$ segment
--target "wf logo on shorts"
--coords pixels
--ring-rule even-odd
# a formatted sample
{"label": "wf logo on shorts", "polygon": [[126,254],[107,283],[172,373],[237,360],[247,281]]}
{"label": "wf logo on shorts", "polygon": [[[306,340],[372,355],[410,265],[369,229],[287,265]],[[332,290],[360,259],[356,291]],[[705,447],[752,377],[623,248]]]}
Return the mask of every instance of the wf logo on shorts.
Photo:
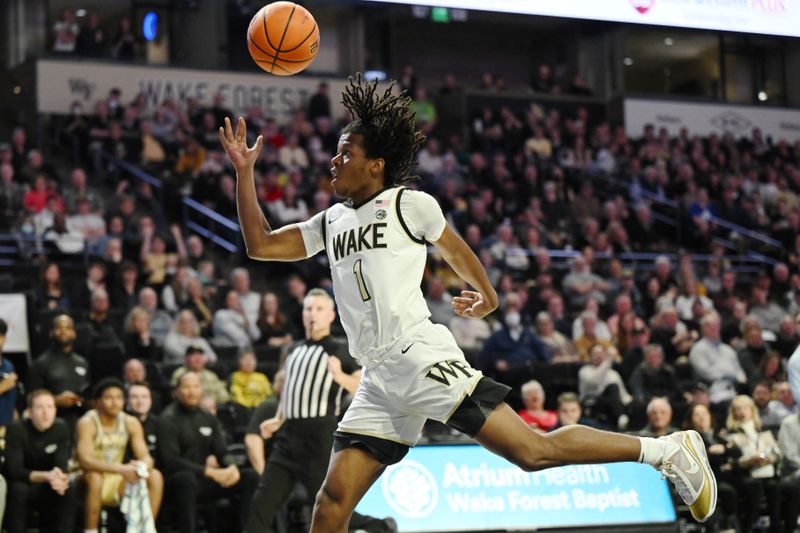
{"label": "wf logo on shorts", "polygon": [[432,365],[426,377],[442,383],[446,386],[450,386],[450,377],[457,381],[459,377],[459,373],[468,378],[473,377],[470,368],[462,361],[454,360],[452,361],[440,362]]}
{"label": "wf logo on shorts", "polygon": [[438,486],[433,476],[427,468],[421,464],[414,461],[406,460],[401,463],[388,467],[382,478],[382,488],[385,499],[393,510],[403,517],[416,519],[425,517],[431,514],[436,507],[438,500]]}

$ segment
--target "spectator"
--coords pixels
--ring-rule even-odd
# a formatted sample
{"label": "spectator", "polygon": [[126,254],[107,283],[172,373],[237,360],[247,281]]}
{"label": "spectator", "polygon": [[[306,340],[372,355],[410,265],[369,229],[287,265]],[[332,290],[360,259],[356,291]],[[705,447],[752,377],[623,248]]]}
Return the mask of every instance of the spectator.
{"label": "spectator", "polygon": [[232,288],[237,292],[241,305],[250,324],[256,324],[258,320],[259,309],[261,301],[260,294],[251,290],[249,270],[243,268],[235,268],[231,273],[230,278]]}
{"label": "spectator", "polygon": [[775,303],[768,300],[768,292],[757,285],[752,288],[752,299],[749,314],[757,318],[762,329],[768,330],[772,332],[777,332],[779,324],[785,313],[783,309]]}
{"label": "spectator", "polygon": [[590,330],[591,334],[587,337],[610,341],[614,338],[607,323],[599,318],[600,306],[597,300],[590,298],[585,302],[584,312],[579,315],[572,321],[571,334],[572,339],[578,339],[585,336],[584,331],[584,318],[590,315],[594,317],[594,327]]}
{"label": "spectator", "polygon": [[39,531],[72,531],[77,501],[77,489],[71,485],[67,474],[71,448],[70,431],[64,421],[56,417],[56,404],[53,395],[45,389],[34,389],[28,396],[28,418],[20,419],[10,425],[6,434],[5,471],[9,482],[8,505],[12,510],[5,525],[9,533],[27,533],[31,511],[39,510]]}
{"label": "spectator", "polygon": [[214,364],[217,360],[217,355],[213,350],[207,340],[200,336],[200,326],[192,312],[188,310],[182,310],[176,318],[164,342],[164,362],[168,364],[174,364],[182,362],[189,347],[195,346],[201,349],[206,355],[209,364]]}
{"label": "spectator", "polygon": [[84,397],[90,385],[89,364],[84,358],[73,351],[76,333],[73,320],[68,315],[60,314],[53,321],[50,336],[53,342],[52,346],[35,359],[29,370],[27,390],[47,389],[53,393],[58,411],[58,416],[66,422],[70,433],[74,430],[75,424],[83,412]]}
{"label": "spectator", "polygon": [[696,376],[710,384],[710,392],[711,401],[716,404],[732,400],[736,393],[736,384],[745,384],[746,376],[739,363],[736,353],[731,347],[720,340],[720,318],[717,313],[713,312],[704,316],[701,323],[703,337],[693,345],[689,354],[689,361]]}
{"label": "spectator", "polygon": [[595,405],[598,411],[603,413],[611,424],[622,430],[626,429],[629,419],[625,408],[632,400],[618,372],[611,368],[613,356],[600,344],[596,344],[589,349],[589,362],[579,369],[578,380],[579,400],[585,404],[588,400]]}
{"label": "spectator", "polygon": [[581,309],[586,305],[586,301],[590,298],[595,299],[601,305],[605,304],[606,298],[605,292],[608,290],[608,284],[599,276],[593,273],[589,265],[583,256],[579,255],[572,260],[572,267],[569,274],[563,279],[563,286],[567,301],[572,309]]}
{"label": "spectator", "polygon": [[177,368],[173,373],[170,380],[170,384],[174,387],[179,382],[182,375],[188,372],[191,372],[197,375],[200,381],[203,394],[212,396],[219,404],[226,403],[231,399],[224,382],[220,380],[217,374],[206,368],[208,359],[202,347],[194,345],[187,348],[185,354],[185,362],[184,366]]}
{"label": "spectator", "polygon": [[768,382],[771,386],[779,382],[783,382],[787,381],[787,376],[783,364],[783,359],[779,353],[771,350],[765,353],[762,357],[758,367],[758,372],[761,380]]}
{"label": "spectator", "polygon": [[546,347],[527,326],[522,323],[518,298],[513,299],[507,298],[502,327],[489,337],[483,347],[481,354],[481,360],[484,370],[487,374],[497,376],[501,382],[517,375],[523,369],[531,366],[537,362],[546,362],[550,361],[550,355]]}
{"label": "spectator", "polygon": [[24,188],[14,180],[14,167],[9,163],[0,163],[0,227],[6,231],[10,230],[15,226],[23,207]]}
{"label": "spectator", "polygon": [[796,403],[792,394],[791,386],[786,382],[780,382],[773,385],[772,390],[772,394],[775,399],[776,408],[782,409],[788,416],[800,412],[800,406]]}
{"label": "spectator", "polygon": [[[78,423],[76,433],[76,446],[77,458],[82,468],[86,488],[84,509],[86,530],[98,530],[102,506],[118,507],[126,491],[126,484],[137,484],[141,481],[146,482],[153,521],[157,517],[163,494],[163,476],[154,467],[153,459],[149,453],[142,426],[138,419],[123,412],[125,399],[123,383],[115,378],[106,378],[98,382],[94,390],[95,408],[87,412]],[[133,458],[129,463],[125,463],[127,449],[130,448]]]}
{"label": "spectator", "polygon": [[731,403],[728,416],[727,427],[730,433],[729,440],[740,456],[736,463],[741,476],[740,494],[746,494],[746,517],[742,524],[746,531],[751,528],[758,514],[758,505],[766,494],[771,524],[776,530],[791,531],[796,525],[800,491],[795,484],[776,478],[776,467],[780,460],[780,449],[771,431],[763,430],[753,399],[745,395],[738,395]]}
{"label": "spectator", "polygon": [[599,344],[609,353],[614,360],[619,359],[619,353],[617,349],[610,340],[600,338],[597,334],[598,329],[597,326],[598,321],[597,316],[593,311],[584,311],[579,317],[582,326],[583,334],[579,337],[575,338],[574,345],[582,361],[588,361],[590,357],[590,352],[592,347]]}
{"label": "spectator", "polygon": [[454,315],[450,320],[447,326],[453,335],[459,347],[466,352],[479,353],[486,340],[490,337],[492,332],[488,323],[484,320],[476,320],[472,318],[466,318]]}
{"label": "spectator", "polygon": [[579,355],[572,342],[560,332],[555,329],[554,324],[550,314],[545,311],[541,311],[536,316],[536,333],[539,338],[546,346],[552,355],[551,363],[570,363],[579,361]]}
{"label": "spectator", "polygon": [[238,359],[238,370],[232,373],[230,379],[230,387],[231,401],[246,408],[254,408],[269,398],[274,395],[273,389],[266,375],[255,370],[257,362],[255,353],[252,349],[246,348],[240,352]]}
{"label": "spectator", "polygon": [[189,278],[193,276],[191,269],[187,266],[179,266],[177,270],[168,284],[164,286],[161,295],[161,301],[163,306],[166,311],[173,315],[183,308],[187,302],[187,286]]}
{"label": "spectator", "polygon": [[70,298],[62,283],[60,266],[55,262],[48,262],[44,267],[42,271],[42,278],[41,283],[37,288],[35,300],[39,309],[44,309],[67,313],[70,309]]}
{"label": "spectator", "polygon": [[231,290],[226,295],[225,301],[226,307],[215,312],[212,327],[215,345],[222,346],[243,348],[250,345],[260,337],[260,332],[255,322],[250,322],[241,305],[238,294],[235,290]]}
{"label": "spectator", "polygon": [[110,302],[107,291],[103,288],[97,288],[92,294],[90,307],[88,317],[92,340],[92,345],[96,347],[101,345],[106,346],[121,346],[122,343],[116,332],[122,329],[121,324],[117,324],[109,314]]}
{"label": "spectator", "polygon": [[265,292],[261,298],[261,303],[259,309],[257,325],[260,331],[260,339],[269,346],[274,347],[279,347],[284,346],[292,341],[292,335],[286,315],[280,309],[280,304],[277,295],[273,292]]}
{"label": "spectator", "polygon": [[758,364],[770,349],[764,341],[761,328],[756,318],[755,319],[745,328],[743,333],[744,341],[743,345],[737,350],[737,357],[740,365],[747,377],[748,383],[752,386],[757,380],[761,379]]}
{"label": "spectator", "polygon": [[298,196],[296,187],[291,182],[284,187],[282,196],[274,201],[269,203],[268,207],[276,221],[276,226],[278,227],[293,223],[307,220],[309,215],[308,207],[304,200]]}
{"label": "spectator", "polygon": [[142,426],[144,436],[148,452],[155,462],[158,457],[157,437],[158,423],[158,417],[151,412],[154,404],[151,387],[144,381],[136,381],[134,382],[126,383],[127,389],[127,396],[126,409],[128,413],[137,418]]}
{"label": "spectator", "polygon": [[[153,288],[149,287],[144,287],[139,292],[138,305],[149,313],[150,317],[150,328],[151,334],[157,343],[166,346],[168,334],[173,328],[173,320],[166,311],[158,308],[158,299],[157,294]],[[179,357],[179,361],[182,356],[184,348],[178,349]],[[214,361],[216,360],[215,354],[213,355]]]}
{"label": "spectator", "polygon": [[767,382],[760,381],[755,384],[752,393],[752,398],[757,409],[762,425],[765,429],[776,430],[780,425],[783,419],[789,415],[779,404],[772,399],[772,395],[771,388]]}
{"label": "spectator", "polygon": [[98,58],[106,55],[108,46],[106,33],[100,26],[100,20],[97,12],[93,11],[89,13],[87,27],[83,28],[78,35],[77,50],[81,56]]}
{"label": "spectator", "polygon": [[86,171],[80,167],[75,167],[71,173],[71,180],[72,186],[66,189],[63,196],[66,209],[71,213],[76,211],[78,207],[78,200],[84,198],[88,201],[90,210],[94,212],[103,212],[104,208],[104,201],[99,191],[93,187],[88,185]]}
{"label": "spectator", "polygon": [[[123,261],[119,267],[119,278],[115,279],[111,289],[111,300],[112,306],[118,309],[131,309],[137,305],[140,292],[138,280],[139,271],[137,265],[130,261]],[[112,239],[108,244],[114,247],[122,246],[118,239]],[[171,321],[166,324],[167,329]]]}
{"label": "spectator", "polygon": [[788,359],[799,344],[800,346],[800,336],[797,331],[797,326],[793,317],[785,314],[780,323],[777,338],[773,344],[774,350],[784,359]]}
{"label": "spectator", "polygon": [[189,277],[186,283],[186,300],[182,306],[182,310],[188,310],[193,314],[199,325],[202,331],[207,331],[210,327],[213,317],[212,305],[207,296],[200,278],[196,277]]}
{"label": "spectator", "polygon": [[131,28],[131,21],[129,17],[125,16],[120,19],[119,28],[112,43],[111,53],[114,58],[123,61],[132,61],[137,58],[140,46],[139,40]]}
{"label": "spectator", "polygon": [[557,412],[558,422],[554,429],[558,429],[567,426],[577,424],[598,428],[602,427],[597,421],[583,417],[581,405],[579,401],[578,395],[572,392],[566,392],[559,395],[558,400],[558,410]]}
{"label": "spectator", "polygon": [[329,87],[328,83],[323,81],[319,83],[317,91],[313,94],[309,100],[307,114],[307,120],[313,123],[320,117],[331,118],[331,108],[329,94]]}
{"label": "spectator", "polygon": [[16,414],[15,410],[18,388],[18,377],[13,364],[9,359],[3,356],[3,350],[5,343],[8,330],[8,324],[0,317],[0,430],[10,424],[14,419]]}
{"label": "spectator", "polygon": [[177,514],[177,524],[181,533],[195,533],[197,529],[197,504],[231,496],[235,503],[239,531],[244,530],[251,500],[257,481],[257,475],[251,470],[239,470],[227,452],[223,431],[218,420],[199,406],[202,395],[201,381],[197,373],[187,370],[177,381],[175,389],[176,401],[162,412],[158,436],[160,462],[165,468],[167,493],[171,495]]}
{"label": "spectator", "polygon": [[57,53],[66,54],[73,54],[76,50],[77,41],[80,33],[80,29],[75,19],[74,13],[70,9],[65,9],[62,13],[61,18],[54,24],[53,29],[54,38],[53,51]]}
{"label": "spectator", "polygon": [[126,320],[124,342],[126,357],[134,357],[150,361],[161,361],[161,352],[160,348],[153,337],[150,328],[150,314],[142,307],[136,306],[130,312]]}
{"label": "spectator", "polygon": [[307,153],[301,145],[297,134],[291,134],[287,139],[287,143],[278,150],[278,159],[282,167],[287,170],[296,169],[307,170],[310,165]]}
{"label": "spectator", "polygon": [[649,402],[647,406],[647,412],[648,422],[647,426],[638,433],[640,436],[649,437],[660,437],[674,432],[679,430],[671,425],[673,412],[670,403],[666,398],[654,397]]}
{"label": "spectator", "polygon": [[556,412],[544,409],[545,396],[545,392],[541,384],[535,380],[531,380],[524,384],[521,389],[524,408],[518,411],[521,418],[531,427],[542,432],[547,432],[554,428],[558,422]]}
{"label": "spectator", "polygon": [[681,391],[675,371],[671,366],[664,364],[664,355],[661,346],[656,344],[649,344],[644,349],[644,360],[633,372],[629,381],[632,394],[637,401],[643,404],[648,404],[655,397],[662,397],[674,404],[681,404],[682,396]]}
{"label": "spectator", "polygon": [[550,67],[545,64],[540,64],[537,71],[537,74],[532,84],[532,87],[535,92],[547,94],[553,92],[554,84]]}

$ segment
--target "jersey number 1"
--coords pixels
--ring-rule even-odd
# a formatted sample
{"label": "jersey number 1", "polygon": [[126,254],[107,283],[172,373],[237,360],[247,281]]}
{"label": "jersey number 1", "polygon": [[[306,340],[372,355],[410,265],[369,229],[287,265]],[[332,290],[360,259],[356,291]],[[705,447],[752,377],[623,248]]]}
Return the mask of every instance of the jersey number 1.
{"label": "jersey number 1", "polygon": [[363,277],[361,264],[363,260],[359,259],[354,263],[353,270],[356,277],[358,286],[362,300],[367,301],[371,299],[371,296],[367,288]]}

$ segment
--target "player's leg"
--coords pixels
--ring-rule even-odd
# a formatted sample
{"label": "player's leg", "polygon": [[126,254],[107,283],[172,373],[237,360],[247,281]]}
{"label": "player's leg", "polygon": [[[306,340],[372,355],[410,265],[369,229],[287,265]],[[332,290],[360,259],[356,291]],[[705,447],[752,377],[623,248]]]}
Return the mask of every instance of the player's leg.
{"label": "player's leg", "polygon": [[[703,522],[715,511],[717,495],[716,481],[707,458],[702,438],[695,432],[679,432],[659,439],[636,437],[602,431],[579,425],[565,427],[545,435],[538,434],[526,425],[506,403],[502,402],[493,409],[480,427],[473,422],[467,424],[467,433],[472,435],[478,443],[527,471],[532,471],[559,465],[635,461],[648,464],[658,469],[673,482],[682,498],[689,506],[696,520]],[[470,396],[457,410],[453,417],[459,423],[471,419],[459,410],[470,411]],[[480,387],[476,387],[476,396],[480,395]],[[481,404],[479,397],[472,401]],[[493,384],[487,380],[484,387]],[[469,431],[470,426],[477,429],[473,432]]]}
{"label": "player's leg", "polygon": [[554,466],[579,463],[601,463],[639,460],[641,448],[639,439],[632,436],[607,432],[579,425],[568,426],[544,435],[534,432],[506,403],[502,403],[489,415],[478,433],[474,437],[477,442],[487,449],[503,457],[526,471],[533,471]]}
{"label": "player's leg", "polygon": [[359,501],[384,470],[385,466],[371,453],[360,447],[347,447],[333,453],[326,477],[316,499],[310,533],[346,533],[349,519]]}
{"label": "player's leg", "polygon": [[85,508],[85,528],[90,530],[93,529],[98,529],[101,510],[101,498],[103,483],[103,474],[96,472],[84,472],[85,494],[84,506]]}

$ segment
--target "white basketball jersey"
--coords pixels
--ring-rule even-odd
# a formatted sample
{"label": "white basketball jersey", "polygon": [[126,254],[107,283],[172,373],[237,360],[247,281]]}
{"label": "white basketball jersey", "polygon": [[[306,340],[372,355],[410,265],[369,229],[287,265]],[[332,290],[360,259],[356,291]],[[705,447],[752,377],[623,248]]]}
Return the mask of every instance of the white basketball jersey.
{"label": "white basketball jersey", "polygon": [[[430,315],[420,286],[427,257],[426,237],[437,241],[446,224],[437,202],[427,194],[397,187],[382,191],[356,208],[343,204],[337,204],[301,225],[308,256],[316,253],[323,241],[329,259],[335,298],[342,323],[347,335],[351,354],[363,365],[373,364],[384,357],[386,349],[411,328],[425,321]],[[426,222],[408,220],[401,213],[400,204],[401,197],[404,205],[412,205],[405,213],[424,212]],[[321,240],[314,235],[321,230]]]}

